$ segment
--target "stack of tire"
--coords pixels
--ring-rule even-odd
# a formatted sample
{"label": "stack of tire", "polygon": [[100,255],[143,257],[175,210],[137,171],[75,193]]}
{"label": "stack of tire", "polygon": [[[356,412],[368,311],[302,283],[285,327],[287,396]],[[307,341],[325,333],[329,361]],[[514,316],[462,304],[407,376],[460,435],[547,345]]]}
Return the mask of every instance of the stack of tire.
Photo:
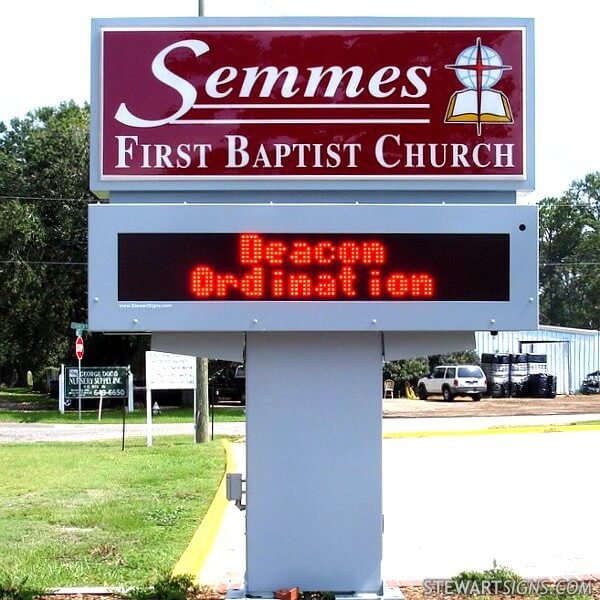
{"label": "stack of tire", "polygon": [[537,354],[529,353],[526,355],[527,359],[527,374],[530,375],[543,374],[547,372],[547,354]]}
{"label": "stack of tire", "polygon": [[556,376],[547,374],[547,355],[543,354],[527,354],[528,382],[528,395],[537,398],[554,398],[556,395]]}
{"label": "stack of tire", "polygon": [[482,358],[482,368],[486,376],[488,384],[487,394],[493,398],[516,397],[555,398],[556,394],[556,377],[547,373],[547,354],[506,354],[498,353],[490,354],[483,353]]}
{"label": "stack of tire", "polygon": [[488,387],[487,394],[493,398],[503,398],[508,395],[509,389],[510,354],[496,354],[484,353],[482,356],[482,369],[486,376]]}
{"label": "stack of tire", "polygon": [[537,373],[529,376],[528,381],[528,396],[536,398],[554,398],[556,395],[556,376],[545,373]]}
{"label": "stack of tire", "polygon": [[548,357],[544,354],[527,354],[527,372],[528,376],[527,380],[528,386],[527,395],[533,398],[554,398],[556,395],[556,376],[548,374]]}
{"label": "stack of tire", "polygon": [[521,397],[527,395],[528,381],[528,369],[527,354],[511,354],[510,357],[509,384],[509,397]]}

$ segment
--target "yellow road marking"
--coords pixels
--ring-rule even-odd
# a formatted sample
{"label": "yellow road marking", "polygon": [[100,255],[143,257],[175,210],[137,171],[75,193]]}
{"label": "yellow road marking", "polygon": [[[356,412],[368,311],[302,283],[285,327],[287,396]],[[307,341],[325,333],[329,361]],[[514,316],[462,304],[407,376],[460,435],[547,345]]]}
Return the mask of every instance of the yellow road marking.
{"label": "yellow road marking", "polygon": [[198,527],[191,540],[174,567],[172,573],[174,575],[188,574],[196,578],[211,550],[218,534],[228,503],[226,496],[226,473],[235,471],[235,460],[233,454],[232,444],[227,440],[222,440],[226,453],[226,472],[213,499],[205,516]]}
{"label": "yellow road marking", "polygon": [[453,431],[429,431],[407,432],[387,432],[383,434],[384,439],[401,438],[444,437],[492,435],[507,434],[542,433],[550,433],[568,431],[600,431],[600,424],[587,425],[583,424],[573,425],[565,424],[563,425],[547,425],[525,426],[500,426],[481,429]]}

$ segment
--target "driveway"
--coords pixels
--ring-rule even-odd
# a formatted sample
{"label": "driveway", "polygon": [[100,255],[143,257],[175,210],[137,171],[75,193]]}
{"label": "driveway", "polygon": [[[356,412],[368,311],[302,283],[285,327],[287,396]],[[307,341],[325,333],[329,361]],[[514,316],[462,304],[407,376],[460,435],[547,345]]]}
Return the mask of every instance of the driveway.
{"label": "driveway", "polygon": [[542,415],[567,414],[600,413],[600,395],[574,395],[570,396],[559,396],[553,399],[527,398],[485,398],[478,402],[474,402],[469,398],[457,398],[450,402],[444,402],[441,398],[432,398],[425,401],[419,400],[410,400],[405,398],[384,400],[384,417],[452,417]]}

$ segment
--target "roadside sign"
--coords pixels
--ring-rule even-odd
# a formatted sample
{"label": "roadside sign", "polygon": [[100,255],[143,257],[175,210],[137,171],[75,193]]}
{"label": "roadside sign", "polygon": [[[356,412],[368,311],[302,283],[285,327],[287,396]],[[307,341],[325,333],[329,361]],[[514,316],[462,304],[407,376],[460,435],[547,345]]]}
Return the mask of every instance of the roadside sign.
{"label": "roadside sign", "polygon": [[65,386],[65,398],[69,398],[73,399],[78,397],[79,385],[81,382],[81,398],[99,398],[101,393],[105,399],[110,398],[125,398],[128,394],[128,377],[129,371],[128,367],[82,367],[80,377],[78,367],[69,367],[66,369]]}
{"label": "roadside sign", "polygon": [[78,336],[76,340],[75,347],[75,353],[78,360],[80,361],[83,359],[84,353],[84,344],[83,340],[81,336]]}
{"label": "roadside sign", "polygon": [[152,351],[146,351],[146,387],[153,390],[164,389],[196,389],[196,357],[169,353]]}
{"label": "roadside sign", "polygon": [[88,323],[72,322],[70,324],[70,328],[79,331],[87,331],[88,329]]}

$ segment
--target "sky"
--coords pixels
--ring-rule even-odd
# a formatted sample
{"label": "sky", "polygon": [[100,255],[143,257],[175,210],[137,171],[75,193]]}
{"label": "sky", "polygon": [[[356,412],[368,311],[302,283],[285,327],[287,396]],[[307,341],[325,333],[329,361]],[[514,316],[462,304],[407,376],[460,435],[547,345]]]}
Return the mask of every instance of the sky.
{"label": "sky", "polygon": [[[515,0],[488,2],[465,0],[410,0],[370,0],[366,2],[351,0],[204,0],[204,15],[209,16],[331,16],[458,17],[531,17],[535,19],[536,135],[536,190],[522,197],[521,202],[532,203],[548,196],[560,196],[573,180],[582,178],[589,172],[600,170],[600,117],[600,79],[598,75],[597,22],[594,5],[587,0],[571,0],[567,3]],[[194,16],[198,14],[199,0],[19,0],[19,2],[2,2],[0,6],[0,120],[7,123],[14,117],[22,117],[30,110],[72,99],[79,103],[89,101],[90,59],[90,19],[94,17],[147,17]]]}

